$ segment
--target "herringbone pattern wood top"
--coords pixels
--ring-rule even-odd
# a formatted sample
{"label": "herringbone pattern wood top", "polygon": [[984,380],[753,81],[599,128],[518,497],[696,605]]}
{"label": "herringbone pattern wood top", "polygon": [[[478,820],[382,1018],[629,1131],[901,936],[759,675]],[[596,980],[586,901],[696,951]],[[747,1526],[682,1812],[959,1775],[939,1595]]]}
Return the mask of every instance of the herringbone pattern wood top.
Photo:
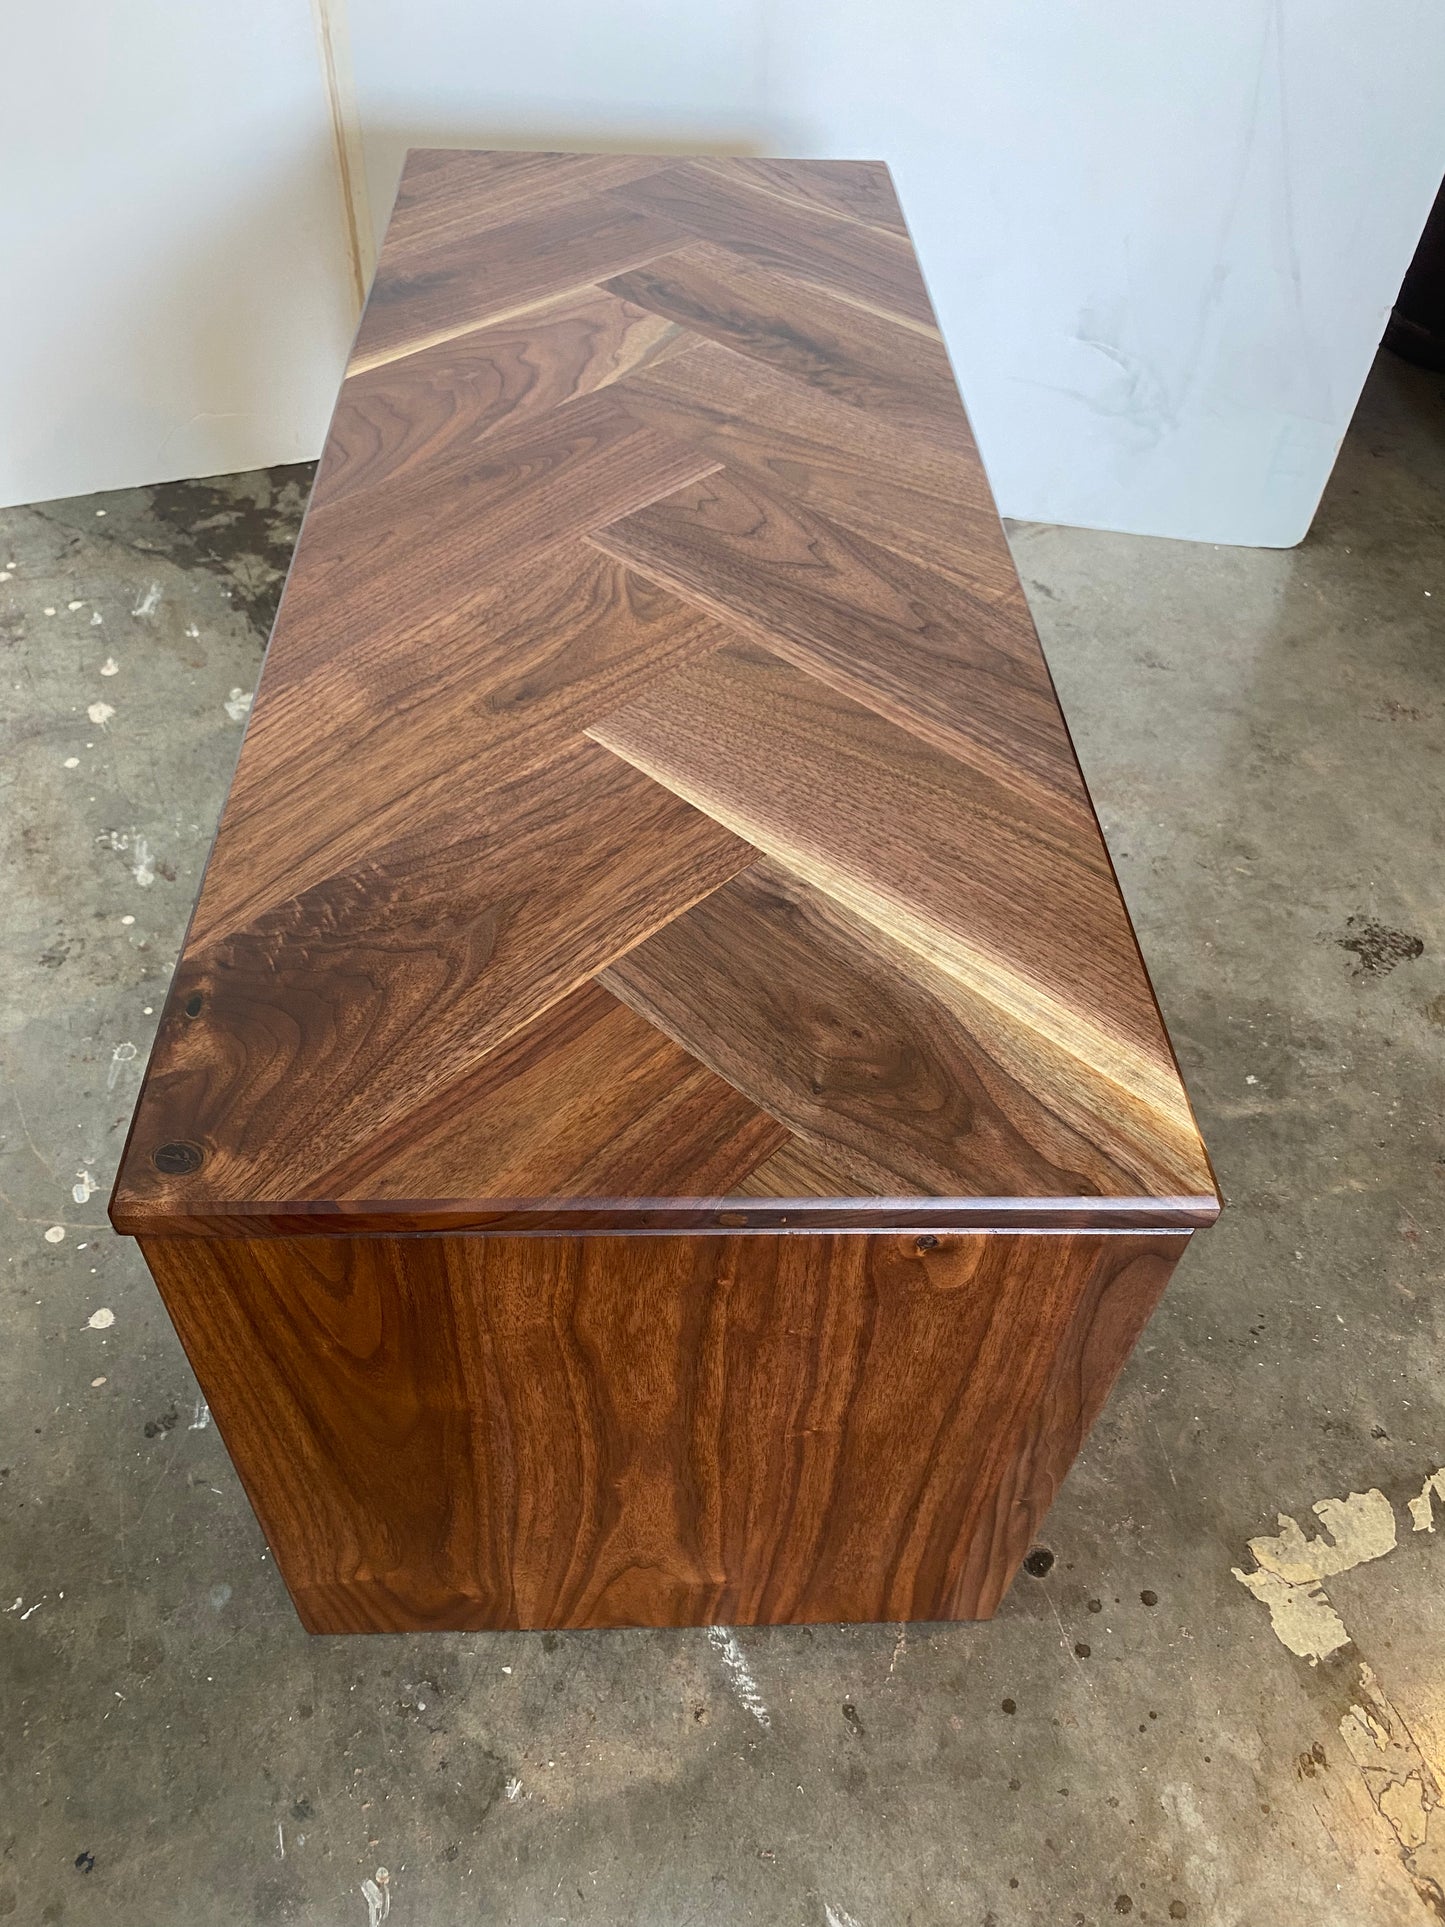
{"label": "herringbone pattern wood top", "polygon": [[1051,686],[886,170],[872,163],[439,152],[412,154],[329,436],[210,866],[162,1021],[111,1209],[122,1231],[1198,1224],[1218,1210],[1210,1171]]}

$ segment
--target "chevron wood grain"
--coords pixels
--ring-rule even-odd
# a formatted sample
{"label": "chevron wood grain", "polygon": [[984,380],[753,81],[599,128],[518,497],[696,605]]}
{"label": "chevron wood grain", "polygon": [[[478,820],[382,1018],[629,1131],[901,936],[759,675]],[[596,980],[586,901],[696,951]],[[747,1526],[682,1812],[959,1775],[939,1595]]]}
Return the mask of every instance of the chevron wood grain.
{"label": "chevron wood grain", "polygon": [[323,1630],[989,1613],[1190,1231],[1218,1213],[1214,1181],[1028,614],[887,171],[876,163],[424,151],[412,154],[333,421],[211,859],[160,1026],[110,1207],[117,1229],[139,1236],[308,1625]]}
{"label": "chevron wood grain", "polygon": [[[668,347],[627,370],[625,397],[628,412],[705,450],[735,476],[752,478],[798,507],[813,509],[924,564],[952,571],[979,594],[1018,604],[1021,595],[999,521],[971,443],[957,452],[896,429],[876,411],[857,410],[833,401],[827,393],[680,329]],[[1026,624],[1015,620],[1010,637],[1015,648],[1033,646]],[[966,425],[954,416],[960,441]]]}
{"label": "chevron wood grain", "polygon": [[759,182],[685,164],[606,191],[607,198],[718,245],[747,260],[891,318],[910,320],[932,330],[934,313],[908,239],[862,224],[843,226],[830,214],[814,213],[804,202],[795,200],[783,210],[758,193]]}
{"label": "chevron wood grain", "polygon": [[932,327],[904,326],[898,317],[881,316],[832,294],[699,241],[605,282],[608,291],[678,323],[700,338],[713,340],[750,360],[763,363],[901,431],[976,458],[972,437],[960,404],[941,337]]}
{"label": "chevron wood grain", "polygon": [[907,237],[907,227],[886,167],[880,163],[856,162],[842,166],[776,158],[730,157],[725,160],[702,159],[691,163],[694,170],[708,176],[717,176],[730,185],[745,185],[813,209],[848,218],[875,229]]}

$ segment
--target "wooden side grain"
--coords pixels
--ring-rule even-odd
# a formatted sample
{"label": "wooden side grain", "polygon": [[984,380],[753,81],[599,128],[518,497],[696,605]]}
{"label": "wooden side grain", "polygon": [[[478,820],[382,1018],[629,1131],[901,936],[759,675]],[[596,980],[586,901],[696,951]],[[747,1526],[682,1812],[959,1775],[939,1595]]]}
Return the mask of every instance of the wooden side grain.
{"label": "wooden side grain", "polygon": [[823,1198],[844,1199],[854,1194],[855,1179],[851,1173],[828,1163],[815,1144],[791,1137],[767,1158],[761,1161],[737,1186],[738,1195],[752,1199],[793,1200]]}
{"label": "wooden side grain", "polygon": [[550,574],[547,553],[712,471],[717,464],[704,453],[641,425],[604,389],[498,434],[473,450],[459,450],[397,485],[362,488],[307,515],[278,614],[271,651],[279,682],[348,650],[361,635],[400,641],[467,620],[478,606],[492,599],[498,578],[527,566]]}
{"label": "wooden side grain", "polygon": [[649,1023],[590,981],[515,1034],[428,1105],[421,1121],[408,1114],[391,1132],[373,1131],[350,1156],[315,1179],[315,1188],[330,1199],[380,1209],[384,1201],[461,1200],[564,1199],[726,1195],[786,1139],[786,1128]]}
{"label": "wooden side grain", "polygon": [[605,189],[624,185],[675,164],[668,157],[503,150],[434,149],[411,149],[405,161],[383,247],[384,259],[425,258],[440,246],[466,240],[487,229],[512,225],[524,219],[551,214]]}
{"label": "wooden side grain", "polygon": [[994,1611],[1126,1349],[1139,1334],[1184,1237],[933,1235],[828,1238],[146,1240],[144,1251],[305,1624],[321,1632],[967,1618]]}

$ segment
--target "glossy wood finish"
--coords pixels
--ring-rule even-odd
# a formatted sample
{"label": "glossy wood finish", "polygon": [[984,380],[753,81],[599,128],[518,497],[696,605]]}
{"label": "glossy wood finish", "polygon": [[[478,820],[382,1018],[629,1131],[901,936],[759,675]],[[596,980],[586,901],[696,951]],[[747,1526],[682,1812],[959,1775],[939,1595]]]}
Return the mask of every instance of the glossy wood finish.
{"label": "glossy wood finish", "polygon": [[886,170],[869,163],[424,152],[411,156],[325,452],[215,848],[162,1022],[111,1207],[118,1228],[151,1236],[446,1231],[1196,1226],[1218,1210],[1213,1183],[1010,560]]}
{"label": "glossy wood finish", "polygon": [[984,1233],[952,1237],[448,1238],[146,1239],[144,1249],[306,1626],[315,1631],[986,1618],[995,1608],[1186,1239],[1180,1235],[1018,1236]]}
{"label": "glossy wood finish", "polygon": [[110,1209],[118,1229],[137,1234],[306,1624],[316,1631],[980,1617],[992,1613],[1191,1230],[1218,1212],[1213,1182],[885,170],[873,164],[436,152],[412,155],[321,464],[213,853],[164,1012]]}

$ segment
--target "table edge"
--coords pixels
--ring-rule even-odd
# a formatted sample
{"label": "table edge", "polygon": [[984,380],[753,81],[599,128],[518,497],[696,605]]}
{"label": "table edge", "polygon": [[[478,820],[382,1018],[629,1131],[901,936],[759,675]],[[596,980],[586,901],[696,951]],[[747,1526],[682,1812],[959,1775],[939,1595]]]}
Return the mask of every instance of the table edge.
{"label": "table edge", "polygon": [[285,1200],[218,1204],[206,1211],[177,1212],[111,1198],[110,1219],[117,1234],[138,1237],[239,1237],[473,1235],[616,1235],[962,1231],[1038,1232],[1189,1231],[1213,1224],[1223,1206],[1218,1195],[1174,1197],[773,1199],[715,1198],[441,1201],[386,1200],[323,1204]]}

